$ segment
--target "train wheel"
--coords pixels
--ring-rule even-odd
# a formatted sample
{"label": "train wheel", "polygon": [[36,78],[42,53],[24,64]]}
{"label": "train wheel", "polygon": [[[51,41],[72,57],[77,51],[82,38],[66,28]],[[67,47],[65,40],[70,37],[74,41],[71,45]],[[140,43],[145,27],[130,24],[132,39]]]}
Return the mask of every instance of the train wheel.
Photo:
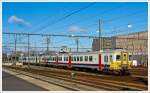
{"label": "train wheel", "polygon": [[123,76],[124,74],[124,72],[122,71],[120,71],[118,72],[119,76]]}
{"label": "train wheel", "polygon": [[125,73],[127,75],[131,75],[131,73],[128,69]]}

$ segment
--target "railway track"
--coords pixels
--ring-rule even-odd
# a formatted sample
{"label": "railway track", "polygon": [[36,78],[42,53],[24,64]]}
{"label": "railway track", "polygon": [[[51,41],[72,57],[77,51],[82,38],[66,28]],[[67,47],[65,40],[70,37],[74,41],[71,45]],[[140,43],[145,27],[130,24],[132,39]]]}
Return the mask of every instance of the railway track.
{"label": "railway track", "polygon": [[36,74],[39,75],[40,75],[53,78],[60,80],[66,81],[68,82],[72,82],[76,84],[85,85],[91,87],[93,87],[97,89],[110,90],[117,90],[115,91],[120,90],[147,90],[147,86],[142,84],[143,83],[136,82],[138,83],[124,82],[114,80],[110,80],[103,78],[97,77],[99,76],[95,77],[97,76],[84,75],[78,74],[73,77],[72,78],[70,74],[72,73],[64,73],[56,71],[50,71],[44,70],[30,69],[30,70],[26,68],[17,68],[11,67],[11,69],[14,69],[23,71]]}
{"label": "railway track", "polygon": [[[83,77],[84,75],[85,79],[87,77],[91,77],[91,76],[99,79],[100,77],[102,79],[103,78],[110,80],[110,78],[112,83],[112,80],[116,80],[121,82],[124,83],[131,82],[137,84],[138,83],[140,85],[139,83],[141,83],[143,86],[143,82],[145,85],[148,85],[148,76],[135,75],[133,74],[130,76],[122,76],[124,77],[120,76],[122,77],[117,76],[104,74],[97,73],[87,72],[81,71],[69,70],[71,69],[67,70],[63,69],[51,68],[47,67],[35,66],[30,66],[35,69],[47,71],[51,71],[51,73],[59,73],[63,75],[66,74],[66,75],[70,75],[70,73],[73,73],[71,72],[76,73],[79,75],[77,76],[82,76]],[[123,81],[127,81],[128,82],[123,82]],[[28,66],[23,66],[26,67]],[[139,81],[141,82],[137,82],[138,81]]]}

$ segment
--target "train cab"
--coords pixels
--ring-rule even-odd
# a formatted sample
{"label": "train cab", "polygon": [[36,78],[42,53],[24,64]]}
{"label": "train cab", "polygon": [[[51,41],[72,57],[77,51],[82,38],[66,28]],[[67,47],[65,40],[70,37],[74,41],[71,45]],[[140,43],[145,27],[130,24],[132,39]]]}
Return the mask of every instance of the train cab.
{"label": "train cab", "polygon": [[110,65],[109,70],[118,72],[119,73],[123,73],[121,72],[125,73],[124,72],[126,73],[127,72],[128,74],[131,68],[131,58],[132,60],[130,53],[126,51],[114,51],[113,53],[112,51],[112,56],[110,58]]}

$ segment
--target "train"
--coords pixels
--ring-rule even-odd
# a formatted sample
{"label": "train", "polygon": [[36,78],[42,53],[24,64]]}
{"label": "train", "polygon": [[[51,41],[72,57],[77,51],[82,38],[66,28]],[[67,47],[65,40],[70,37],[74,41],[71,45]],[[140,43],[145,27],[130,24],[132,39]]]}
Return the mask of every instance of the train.
{"label": "train", "polygon": [[84,68],[93,69],[98,71],[107,72],[111,72],[121,74],[130,74],[131,69],[132,65],[132,54],[125,50],[120,49],[122,50],[104,50],[93,52],[77,52],[61,53],[61,52],[48,55],[36,56],[32,56],[28,57],[24,56],[19,58],[20,62],[34,64],[41,64],[50,65],[61,66],[69,68]]}

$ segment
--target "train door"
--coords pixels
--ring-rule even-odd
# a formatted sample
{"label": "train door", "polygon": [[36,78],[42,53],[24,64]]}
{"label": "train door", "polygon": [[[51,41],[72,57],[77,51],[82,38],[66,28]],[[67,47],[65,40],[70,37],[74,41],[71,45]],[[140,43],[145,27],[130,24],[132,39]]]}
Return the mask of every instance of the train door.
{"label": "train door", "polygon": [[71,68],[71,55],[69,55],[68,60],[68,68]]}
{"label": "train door", "polygon": [[129,56],[128,52],[121,52],[121,64],[122,66],[127,65],[128,67],[128,54]]}

